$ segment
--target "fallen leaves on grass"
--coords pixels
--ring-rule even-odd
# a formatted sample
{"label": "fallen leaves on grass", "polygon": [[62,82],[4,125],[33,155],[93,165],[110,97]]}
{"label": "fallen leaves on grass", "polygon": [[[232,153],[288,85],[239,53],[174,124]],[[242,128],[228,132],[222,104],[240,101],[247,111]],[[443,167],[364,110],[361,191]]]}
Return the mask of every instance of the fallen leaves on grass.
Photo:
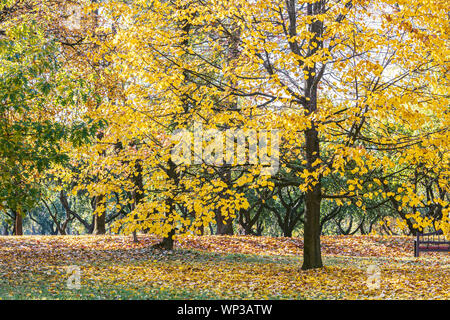
{"label": "fallen leaves on grass", "polygon": [[[150,246],[159,240],[154,237],[141,234],[139,244],[124,236],[44,236],[0,237],[0,298],[39,299],[162,299],[215,299],[386,299],[449,299],[449,253],[428,253],[419,258],[412,258],[412,239],[408,237],[356,236],[331,236],[322,238],[324,261],[327,267],[306,271],[300,271],[303,242],[297,238],[279,238],[240,236],[219,236],[185,237],[180,240],[173,251],[152,250]],[[81,290],[67,289],[68,272],[66,268],[71,265],[80,266]],[[379,288],[371,290],[367,284],[367,267],[374,264],[380,268]]]}

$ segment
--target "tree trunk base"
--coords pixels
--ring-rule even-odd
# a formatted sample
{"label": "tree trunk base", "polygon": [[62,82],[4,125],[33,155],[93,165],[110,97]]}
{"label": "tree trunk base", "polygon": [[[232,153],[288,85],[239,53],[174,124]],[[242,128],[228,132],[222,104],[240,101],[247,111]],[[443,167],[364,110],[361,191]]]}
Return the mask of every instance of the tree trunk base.
{"label": "tree trunk base", "polygon": [[320,261],[308,262],[303,262],[301,269],[302,270],[304,271],[307,270],[319,268],[323,268],[323,264],[321,260]]}
{"label": "tree trunk base", "polygon": [[165,238],[160,242],[152,246],[152,248],[162,250],[173,250],[174,242],[172,238],[171,237],[169,238]]}
{"label": "tree trunk base", "polygon": [[134,231],[133,234],[133,242],[135,243],[139,243],[139,242],[136,231]]}

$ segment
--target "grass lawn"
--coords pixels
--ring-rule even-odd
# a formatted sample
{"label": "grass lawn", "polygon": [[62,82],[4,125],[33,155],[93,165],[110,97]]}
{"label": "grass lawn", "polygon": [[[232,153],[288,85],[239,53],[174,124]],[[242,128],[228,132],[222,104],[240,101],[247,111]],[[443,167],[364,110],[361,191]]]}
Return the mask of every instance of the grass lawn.
{"label": "grass lawn", "polygon": [[[0,237],[0,299],[449,299],[450,254],[446,253],[425,253],[419,258],[413,258],[412,237],[352,236],[327,236],[322,238],[324,268],[300,272],[303,245],[301,239],[240,236],[218,236],[186,237],[177,242],[175,250],[166,252],[151,249],[151,245],[157,242],[156,238],[140,234],[138,244],[133,243],[129,236],[44,236]],[[78,266],[80,271],[80,288],[68,289],[68,266]],[[368,287],[368,279],[378,277],[367,268],[374,265],[379,269],[379,286]]]}

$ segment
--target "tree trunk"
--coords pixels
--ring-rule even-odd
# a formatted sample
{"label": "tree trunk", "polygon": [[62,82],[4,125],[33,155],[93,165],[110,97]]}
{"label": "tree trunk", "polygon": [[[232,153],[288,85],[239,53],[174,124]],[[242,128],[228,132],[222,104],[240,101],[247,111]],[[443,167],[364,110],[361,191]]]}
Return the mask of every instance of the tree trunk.
{"label": "tree trunk", "polygon": [[228,217],[224,218],[219,210],[217,210],[216,213],[216,224],[217,226],[216,231],[216,235],[233,235],[234,233],[233,226],[233,222],[232,218]]}
{"label": "tree trunk", "polygon": [[172,229],[169,233],[167,237],[164,237],[162,241],[154,245],[153,244],[153,248],[165,250],[172,250],[174,246],[174,242],[173,237],[175,234],[175,229]]}
{"label": "tree trunk", "polygon": [[[133,212],[136,208],[136,206],[140,205],[142,203],[145,196],[144,195],[143,174],[142,175],[143,169],[140,160],[137,160],[135,164],[135,174],[132,175],[132,179],[134,186],[135,184],[135,189],[132,193],[132,196],[134,200],[133,208]],[[133,233],[133,242],[138,243],[138,239],[136,230],[134,230]],[[135,219],[136,217],[138,215],[135,215]]]}
{"label": "tree trunk", "polygon": [[[156,248],[166,250],[172,250],[174,242],[173,237],[175,234],[175,226],[172,221],[170,231],[166,237],[164,237],[162,241],[154,246]],[[180,185],[179,184],[179,179],[178,174],[176,171],[176,166],[170,158],[168,162],[169,169],[167,170],[167,174],[173,181],[176,186]],[[170,209],[166,215],[167,220],[175,209],[175,201],[171,196],[167,201]]]}
{"label": "tree trunk", "polygon": [[21,212],[15,211],[15,235],[23,235],[23,220]]}
{"label": "tree trunk", "polygon": [[203,236],[205,231],[204,230],[204,225],[202,225],[204,224],[200,225],[198,229],[200,237],[201,236]]}
{"label": "tree trunk", "polygon": [[[305,212],[304,235],[304,241],[303,262],[302,269],[305,270],[315,268],[319,268],[323,266],[321,257],[320,238],[321,229],[320,224],[321,187],[320,177],[314,186],[310,185],[305,195]],[[305,135],[306,139],[306,145],[308,162],[308,166],[318,158],[319,150],[318,132],[313,128],[308,130]]]}
{"label": "tree trunk", "polygon": [[[94,215],[94,225],[93,234],[96,235],[101,235],[106,233],[106,214],[104,211],[101,215],[97,214]],[[104,195],[99,195],[101,196],[96,196],[95,201],[95,209],[97,209],[99,205],[101,205]]]}
{"label": "tree trunk", "polygon": [[[321,257],[320,238],[321,229],[320,224],[320,208],[322,196],[321,191],[321,176],[319,175],[316,180],[310,183],[305,195],[305,214],[304,235],[303,270],[315,268],[319,268],[323,266]],[[318,170],[318,164],[313,165],[320,157],[320,144],[319,137],[316,125],[311,119],[311,127],[305,131],[305,148],[308,171],[313,172]],[[319,79],[319,74],[308,78],[305,82],[306,112],[311,115],[317,112],[317,86]],[[319,20],[315,20],[309,26],[310,32],[314,35],[310,41],[310,48],[307,56],[314,56],[319,48],[322,46],[322,41],[318,38],[322,36],[323,28],[323,23]],[[307,4],[307,15],[315,15],[323,13],[323,3],[319,0],[318,2]],[[310,75],[316,74],[316,64],[310,67],[306,66],[304,70]]]}
{"label": "tree trunk", "polygon": [[65,211],[68,216],[72,216],[76,218],[84,227],[87,233],[92,233],[93,229],[93,224],[84,219],[78,214],[74,211],[71,208],[68,201],[67,195],[65,191],[61,190],[59,196],[60,202]]}
{"label": "tree trunk", "polygon": [[100,215],[96,214],[94,217],[94,229],[92,234],[97,235],[101,235],[106,233],[105,220],[105,215],[104,213]]}
{"label": "tree trunk", "polygon": [[286,226],[283,230],[283,236],[286,237],[292,237],[292,231],[293,231],[290,227]]}

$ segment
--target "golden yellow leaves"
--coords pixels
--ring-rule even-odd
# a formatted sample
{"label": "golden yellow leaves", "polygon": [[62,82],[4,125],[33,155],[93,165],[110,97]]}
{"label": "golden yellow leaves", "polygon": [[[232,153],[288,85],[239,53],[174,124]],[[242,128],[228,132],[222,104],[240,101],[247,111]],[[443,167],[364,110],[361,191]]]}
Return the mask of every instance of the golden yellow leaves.
{"label": "golden yellow leaves", "polygon": [[[194,237],[179,238],[174,251],[160,252],[149,248],[159,239],[139,234],[139,243],[133,243],[131,238],[120,236],[55,236],[25,236],[20,238],[0,237],[0,298],[7,298],[10,291],[14,295],[25,290],[33,289],[33,296],[39,299],[46,298],[61,299],[66,292],[65,285],[68,276],[65,267],[70,264],[81,266],[81,294],[86,291],[85,299],[113,297],[117,299],[142,298],[161,298],[157,292],[166,292],[166,297],[179,298],[205,296],[226,299],[266,299],[270,298],[297,299],[448,299],[448,255],[436,253],[426,253],[419,260],[412,257],[413,242],[411,237],[344,236],[322,238],[325,252],[324,259],[329,266],[324,268],[306,271],[299,271],[302,241],[295,238],[240,237],[236,236]],[[381,272],[379,289],[370,289],[367,285],[367,268],[372,265],[378,266]],[[130,294],[121,296],[126,290]]]}
{"label": "golden yellow leaves", "polygon": [[[437,21],[443,18],[442,4],[433,3],[432,8],[411,3],[393,11],[390,1],[356,1],[351,8],[339,1],[320,14],[309,15],[302,11],[296,12],[295,30],[289,31],[290,23],[284,1],[233,1],[190,2],[188,7],[182,2],[152,1],[150,5],[144,1],[111,1],[96,5],[110,21],[118,21],[115,30],[96,42],[98,48],[86,54],[92,61],[106,65],[95,79],[101,99],[86,115],[95,118],[104,118],[110,123],[102,142],[73,151],[73,156],[86,163],[77,177],[69,173],[61,174],[66,180],[88,178],[97,182],[75,187],[74,192],[85,188],[91,196],[133,191],[135,187],[129,182],[136,159],[142,161],[145,171],[145,204],[137,205],[133,214],[123,220],[126,232],[148,228],[159,235],[168,233],[166,219],[183,229],[195,229],[212,221],[212,212],[216,210],[229,217],[250,205],[241,192],[246,188],[274,188],[270,181],[259,179],[260,171],[254,168],[244,168],[241,176],[235,182],[223,183],[215,176],[217,168],[177,168],[178,172],[189,172],[177,184],[166,171],[170,150],[168,137],[176,126],[188,126],[201,119],[207,127],[284,128],[281,149],[286,173],[291,174],[304,193],[324,178],[340,180],[333,189],[337,205],[343,205],[345,197],[352,197],[345,202],[364,209],[366,203],[393,197],[403,211],[423,204],[422,194],[410,184],[384,191],[388,184],[380,177],[393,175],[403,167],[425,167],[436,172],[440,187],[448,184],[446,174],[437,171],[448,168],[448,151],[448,120],[446,87],[440,74],[445,71],[446,39],[435,32],[449,26],[438,26]],[[304,162],[304,131],[313,127],[317,128],[322,152],[313,163]],[[306,110],[311,101],[304,87],[305,79],[317,81],[318,91],[317,109],[313,113]],[[140,150],[128,148],[117,155],[111,146],[119,141],[125,146],[135,140],[140,140]],[[323,34],[315,35],[309,27],[315,21],[322,21],[326,27]],[[178,209],[168,208],[170,200],[187,210],[193,221],[182,217]],[[128,204],[123,198],[118,205],[114,201],[108,209]],[[285,165],[299,162],[298,170]],[[230,105],[236,108],[233,112],[225,111]],[[421,25],[420,33],[412,22]],[[426,48],[422,45],[425,40],[431,44]],[[427,33],[438,36],[424,38]]]}

